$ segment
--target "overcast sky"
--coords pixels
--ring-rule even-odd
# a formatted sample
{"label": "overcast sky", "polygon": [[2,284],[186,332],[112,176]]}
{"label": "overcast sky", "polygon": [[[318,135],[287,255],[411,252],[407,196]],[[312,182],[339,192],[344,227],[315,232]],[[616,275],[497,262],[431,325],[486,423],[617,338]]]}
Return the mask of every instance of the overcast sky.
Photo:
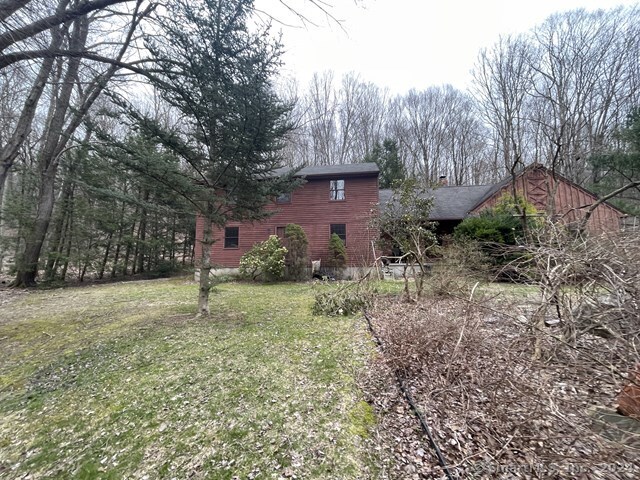
{"label": "overcast sky", "polygon": [[[470,71],[481,48],[491,46],[501,34],[524,32],[543,21],[552,13],[580,8],[591,10],[636,4],[638,0],[436,0],[322,0],[330,5],[329,11],[340,20],[343,28],[325,18],[309,4],[310,0],[285,0],[320,25],[296,28],[275,24],[275,30],[282,30],[286,64],[284,74],[298,79],[301,87],[305,88],[314,72],[333,70],[338,76],[351,71],[358,73],[362,79],[390,89],[393,94],[401,94],[412,88],[423,89],[433,85],[451,84],[464,89],[470,82]],[[279,0],[256,0],[256,7],[267,11],[283,22],[301,24],[283,10]]]}

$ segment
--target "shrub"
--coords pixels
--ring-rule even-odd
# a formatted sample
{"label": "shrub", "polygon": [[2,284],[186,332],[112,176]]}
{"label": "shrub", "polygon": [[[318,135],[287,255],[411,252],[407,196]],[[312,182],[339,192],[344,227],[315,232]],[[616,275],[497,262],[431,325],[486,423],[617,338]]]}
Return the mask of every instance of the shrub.
{"label": "shrub", "polygon": [[346,252],[346,248],[343,241],[338,235],[334,233],[331,236],[329,244],[329,255],[328,266],[332,268],[344,268],[348,260],[348,257]]}
{"label": "shrub", "polygon": [[148,276],[151,278],[164,278],[169,277],[179,271],[179,268],[175,261],[160,260],[152,271],[148,272]]}
{"label": "shrub", "polygon": [[518,196],[514,199],[511,195],[505,194],[499,199],[494,207],[482,211],[479,216],[465,219],[454,231],[454,239],[459,240],[475,240],[479,242],[509,245],[515,245],[517,240],[524,237],[523,223],[520,216],[523,211],[526,215],[529,229],[536,228],[539,222],[536,208],[522,197]]}
{"label": "shrub", "polygon": [[269,239],[253,246],[253,248],[242,256],[240,262],[239,271],[241,276],[255,281],[259,279],[267,281],[275,281],[281,279],[284,274],[286,248],[282,246],[278,237],[272,234]]}
{"label": "shrub", "polygon": [[477,281],[487,280],[492,272],[491,268],[492,264],[491,258],[482,250],[477,242],[473,241],[455,242],[440,249],[441,259],[432,267],[432,272],[427,281],[431,293],[436,296],[447,296],[454,295],[468,297],[472,285]]}
{"label": "shrub", "polygon": [[371,282],[363,281],[353,283],[347,283],[342,285],[338,288],[327,291],[320,291],[315,294],[315,300],[312,309],[312,315],[338,316],[355,314],[370,306],[377,292],[375,287]]}
{"label": "shrub", "polygon": [[296,224],[287,224],[285,231],[285,237],[288,249],[285,261],[286,263],[286,278],[296,281],[305,279],[306,274],[307,276],[308,256],[307,252],[308,242],[307,237],[302,227]]}
{"label": "shrub", "polygon": [[516,243],[517,234],[522,233],[522,228],[520,220],[516,217],[488,210],[482,213],[477,217],[471,217],[464,220],[454,229],[454,237],[457,241],[468,240],[474,240],[479,242],[512,245]]}

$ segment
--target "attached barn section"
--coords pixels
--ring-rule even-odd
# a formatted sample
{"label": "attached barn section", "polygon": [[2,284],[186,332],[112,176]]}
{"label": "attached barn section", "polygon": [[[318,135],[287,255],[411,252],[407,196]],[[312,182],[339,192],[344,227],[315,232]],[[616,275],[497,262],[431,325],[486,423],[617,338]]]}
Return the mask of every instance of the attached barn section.
{"label": "attached barn section", "polygon": [[[532,164],[517,174],[515,181],[516,192],[535,206],[538,211],[553,213],[555,219],[568,225],[578,223],[584,216],[589,208],[598,200],[597,196],[562,176],[558,174],[553,174],[550,170],[539,164]],[[617,231],[621,228],[621,219],[625,216],[623,212],[605,202],[596,207],[587,224],[587,230],[594,233]],[[513,191],[513,180],[510,176],[494,186],[477,205],[470,211],[471,215],[476,214],[485,209],[494,206],[501,197],[506,194],[511,195]]]}

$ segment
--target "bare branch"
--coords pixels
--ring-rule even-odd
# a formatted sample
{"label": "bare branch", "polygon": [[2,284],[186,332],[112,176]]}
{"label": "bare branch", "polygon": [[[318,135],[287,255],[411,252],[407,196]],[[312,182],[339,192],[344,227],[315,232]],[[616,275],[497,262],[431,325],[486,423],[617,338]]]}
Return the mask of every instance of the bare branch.
{"label": "bare branch", "polygon": [[[116,4],[132,2],[136,0],[87,0],[79,3],[75,8],[67,10],[59,11],[54,14],[42,19],[36,21],[21,28],[6,32],[0,35],[0,52],[5,50],[9,46],[34,36],[53,27],[81,17],[91,12],[105,8]],[[17,0],[24,3],[26,0]],[[22,6],[18,6],[14,11]]]}
{"label": "bare branch", "polygon": [[590,206],[581,221],[579,227],[581,231],[585,229],[589,219],[598,206],[610,199],[622,193],[627,190],[640,186],[640,181],[633,181],[627,184],[612,192],[600,198]]}

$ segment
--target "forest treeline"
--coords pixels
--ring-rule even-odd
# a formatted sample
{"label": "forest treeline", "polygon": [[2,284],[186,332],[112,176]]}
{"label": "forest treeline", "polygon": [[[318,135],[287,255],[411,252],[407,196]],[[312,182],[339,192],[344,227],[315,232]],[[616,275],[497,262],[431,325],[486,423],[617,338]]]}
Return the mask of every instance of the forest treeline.
{"label": "forest treeline", "polygon": [[[36,277],[45,280],[112,278],[137,274],[157,274],[192,265],[194,255],[195,211],[193,197],[176,193],[177,171],[195,168],[193,163],[185,164],[178,145],[171,151],[137,122],[143,115],[124,114],[133,107],[188,143],[183,112],[167,94],[158,94],[171,75],[159,76],[158,69],[171,68],[171,61],[151,62],[146,55],[171,54],[163,49],[161,26],[167,24],[167,10],[150,0],[49,0],[42,2],[19,0],[0,3],[0,272],[17,276],[18,284],[32,284]],[[445,174],[453,185],[491,183],[534,161],[544,164],[579,184],[605,194],[639,174],[638,161],[614,162],[612,155],[635,148],[625,135],[634,123],[640,103],[640,10],[637,6],[592,12],[579,10],[555,14],[530,32],[501,38],[494,46],[480,51],[467,92],[448,86],[418,86],[405,94],[395,95],[352,73],[338,79],[331,71],[316,74],[308,86],[283,80],[272,87],[286,109],[290,128],[283,128],[279,162],[293,166],[374,161],[389,175],[413,177],[428,185]],[[632,210],[639,191],[630,188],[619,201]],[[237,1],[250,10],[252,1]]]}

